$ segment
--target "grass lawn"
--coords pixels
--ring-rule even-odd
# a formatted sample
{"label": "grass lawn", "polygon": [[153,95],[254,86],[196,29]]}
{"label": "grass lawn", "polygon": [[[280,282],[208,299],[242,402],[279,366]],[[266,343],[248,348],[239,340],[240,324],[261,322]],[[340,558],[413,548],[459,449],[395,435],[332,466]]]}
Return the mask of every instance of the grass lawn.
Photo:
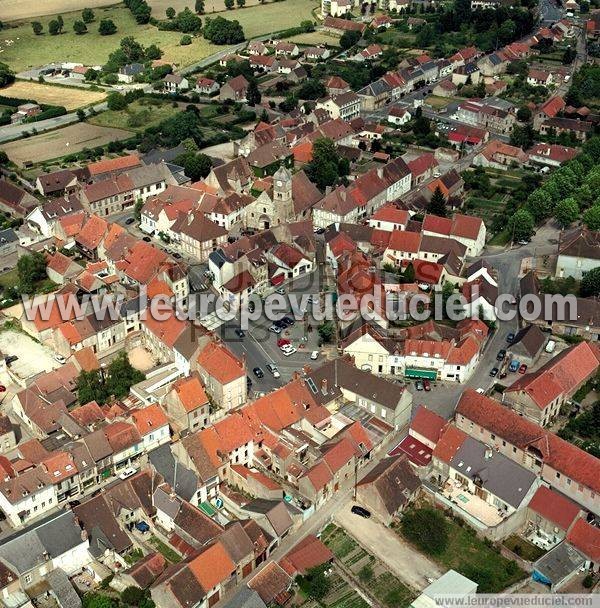
{"label": "grass lawn", "polygon": [[425,99],[425,103],[429,104],[433,108],[437,110],[446,107],[456,99],[452,98],[442,97],[434,95],[430,95]]}
{"label": "grass lawn", "polygon": [[412,33],[400,31],[394,28],[389,28],[388,30],[377,34],[376,38],[381,44],[408,47],[412,46],[416,38],[416,35]]}
{"label": "grass lawn", "polygon": [[[180,46],[181,33],[161,31],[151,25],[138,25],[127,8],[120,5],[112,7],[95,9],[96,21],[88,25],[88,33],[80,36],[73,34],[73,21],[81,19],[81,12],[63,14],[65,25],[63,34],[56,36],[48,35],[48,23],[52,17],[41,17],[37,19],[44,25],[44,34],[35,37],[29,22],[14,28],[4,30],[0,44],[2,61],[18,72],[28,68],[37,67],[52,62],[72,61],[91,66],[105,63],[110,53],[117,48],[121,39],[128,35],[132,35],[143,45],[157,44],[164,52],[163,59],[181,65],[187,65],[217,51],[217,47],[200,38],[194,38],[193,43],[187,46]],[[104,18],[112,19],[117,27],[117,33],[109,36],[102,36],[97,32],[99,21]],[[13,40],[13,44],[7,45],[3,40]]]}
{"label": "grass lawn", "polygon": [[504,540],[503,544],[514,553],[518,555],[523,559],[530,562],[535,562],[547,552],[517,535],[512,535]]}
{"label": "grass lawn", "polygon": [[[517,563],[502,556],[496,548],[487,544],[476,535],[475,531],[465,525],[461,526],[453,520],[445,517],[448,533],[448,539],[447,546],[441,554],[429,556],[447,568],[455,570],[479,584],[478,592],[483,593],[498,593],[525,577],[526,573],[519,567]],[[401,534],[401,526],[396,529]]]}
{"label": "grass lawn", "polygon": [[[160,31],[150,24],[138,25],[127,8],[120,4],[95,10],[96,21],[88,25],[88,33],[80,36],[73,34],[73,22],[81,19],[81,12],[63,13],[64,34],[52,37],[48,33],[48,23],[53,17],[41,17],[37,19],[44,25],[44,33],[40,36],[34,36],[29,20],[4,30],[0,46],[2,61],[18,72],[52,62],[71,61],[93,66],[105,63],[110,53],[118,47],[121,38],[131,34],[143,45],[157,44],[164,52],[163,60],[172,62],[179,66],[189,65],[224,48],[213,45],[202,38],[194,38],[192,45],[180,46],[181,32]],[[229,19],[236,19],[242,24],[247,38],[253,37],[299,25],[302,20],[312,19],[311,11],[316,5],[315,0],[289,0],[282,2],[271,3],[226,12]],[[112,19],[117,27],[117,33],[110,36],[100,36],[97,30],[100,19]],[[164,18],[164,13],[157,12],[156,18]],[[4,40],[13,40],[12,44],[7,44]]]}
{"label": "grass lawn", "polygon": [[505,230],[505,231],[500,232],[490,239],[488,243],[489,246],[503,246],[509,243],[511,236],[509,232]]}
{"label": "grass lawn", "polygon": [[72,87],[68,89],[61,87],[27,81],[16,81],[11,85],[2,89],[1,94],[6,97],[26,99],[31,99],[36,101],[41,104],[60,106],[64,106],[67,110],[71,110],[85,106],[98,103],[106,97],[105,91],[90,91],[86,89]]}
{"label": "grass lawn", "polygon": [[16,267],[9,271],[0,275],[0,288],[5,289],[14,286],[18,284],[18,273]]}
{"label": "grass lawn", "polygon": [[179,108],[174,108],[169,101],[159,102],[159,105],[153,105],[137,100],[123,110],[117,111],[108,110],[90,118],[88,121],[92,124],[104,127],[111,127],[128,130],[141,132],[148,128],[156,125],[179,112]]}
{"label": "grass lawn", "polygon": [[169,546],[164,543],[159,539],[155,536],[150,536],[149,543],[159,552],[165,557],[165,559],[172,563],[177,563],[181,561],[181,556],[177,553]]}

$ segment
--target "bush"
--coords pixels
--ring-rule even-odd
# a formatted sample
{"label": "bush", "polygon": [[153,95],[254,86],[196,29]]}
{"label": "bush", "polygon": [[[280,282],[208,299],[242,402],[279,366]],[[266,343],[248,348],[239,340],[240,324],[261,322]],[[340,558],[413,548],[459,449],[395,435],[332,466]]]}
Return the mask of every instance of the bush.
{"label": "bush", "polygon": [[428,554],[438,555],[444,552],[447,547],[448,541],[448,532],[447,523],[443,515],[437,510],[430,508],[423,508],[409,511],[404,515],[401,523],[403,535],[424,552]]}
{"label": "bush", "polygon": [[583,587],[587,589],[591,589],[593,587],[594,583],[594,578],[593,574],[590,574],[586,575],[582,582]]}
{"label": "bush", "polygon": [[180,45],[183,46],[190,45],[192,44],[192,40],[191,36],[187,35],[185,35],[181,37],[180,41]]}
{"label": "bush", "polygon": [[117,30],[116,24],[115,26],[114,22],[110,19],[104,19],[100,21],[98,32],[103,36],[115,34]]}

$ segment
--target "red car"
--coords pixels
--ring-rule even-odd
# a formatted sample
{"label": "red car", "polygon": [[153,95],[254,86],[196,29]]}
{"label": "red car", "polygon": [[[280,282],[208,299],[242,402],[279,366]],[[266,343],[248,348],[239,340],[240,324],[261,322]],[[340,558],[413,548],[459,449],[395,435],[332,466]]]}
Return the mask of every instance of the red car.
{"label": "red car", "polygon": [[430,391],[431,389],[431,385],[429,380],[428,379],[424,379],[423,382],[423,386],[425,391]]}
{"label": "red car", "polygon": [[289,339],[281,338],[277,340],[277,346],[281,348],[281,347],[291,343]]}
{"label": "red car", "polygon": [[2,393],[6,391],[6,387],[4,385],[0,385],[0,393]]}
{"label": "red car", "polygon": [[523,374],[525,374],[528,366],[525,364],[521,364],[521,365],[518,370],[518,373]]}

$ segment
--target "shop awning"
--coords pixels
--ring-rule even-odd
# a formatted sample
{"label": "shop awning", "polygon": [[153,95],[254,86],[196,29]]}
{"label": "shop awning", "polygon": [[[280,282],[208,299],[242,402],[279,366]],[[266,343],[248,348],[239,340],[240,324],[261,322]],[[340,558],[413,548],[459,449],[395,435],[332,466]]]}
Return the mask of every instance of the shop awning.
{"label": "shop awning", "polygon": [[425,370],[413,368],[406,368],[404,376],[408,378],[413,378],[433,380],[437,379],[437,370]]}

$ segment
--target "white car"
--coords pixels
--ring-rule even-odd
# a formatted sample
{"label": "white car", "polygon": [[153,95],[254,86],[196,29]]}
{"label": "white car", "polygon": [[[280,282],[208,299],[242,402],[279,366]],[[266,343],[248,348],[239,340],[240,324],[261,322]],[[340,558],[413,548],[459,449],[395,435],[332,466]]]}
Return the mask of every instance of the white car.
{"label": "white car", "polygon": [[280,348],[284,353],[287,351],[291,350],[295,350],[294,346],[291,344],[285,344],[280,347]]}
{"label": "white car", "polygon": [[275,325],[271,325],[268,330],[276,334],[280,334],[281,332],[281,328]]}
{"label": "white car", "polygon": [[550,353],[551,353],[555,350],[556,344],[557,343],[553,340],[549,340],[545,348],[545,352]]}
{"label": "white car", "polygon": [[297,349],[293,347],[284,351],[283,352],[284,356],[289,356],[297,352]]}
{"label": "white car", "polygon": [[319,351],[312,351],[310,357],[311,360],[315,360],[317,359],[319,355]]}
{"label": "white car", "polygon": [[66,361],[65,357],[59,354],[54,354],[54,358],[58,363],[62,364],[66,363]]}
{"label": "white car", "polygon": [[124,480],[132,476],[137,472],[135,468],[131,467],[127,467],[119,474],[119,478],[123,480]]}
{"label": "white car", "polygon": [[266,365],[266,369],[272,374],[274,378],[280,378],[280,373],[278,369],[274,364],[271,363]]}

